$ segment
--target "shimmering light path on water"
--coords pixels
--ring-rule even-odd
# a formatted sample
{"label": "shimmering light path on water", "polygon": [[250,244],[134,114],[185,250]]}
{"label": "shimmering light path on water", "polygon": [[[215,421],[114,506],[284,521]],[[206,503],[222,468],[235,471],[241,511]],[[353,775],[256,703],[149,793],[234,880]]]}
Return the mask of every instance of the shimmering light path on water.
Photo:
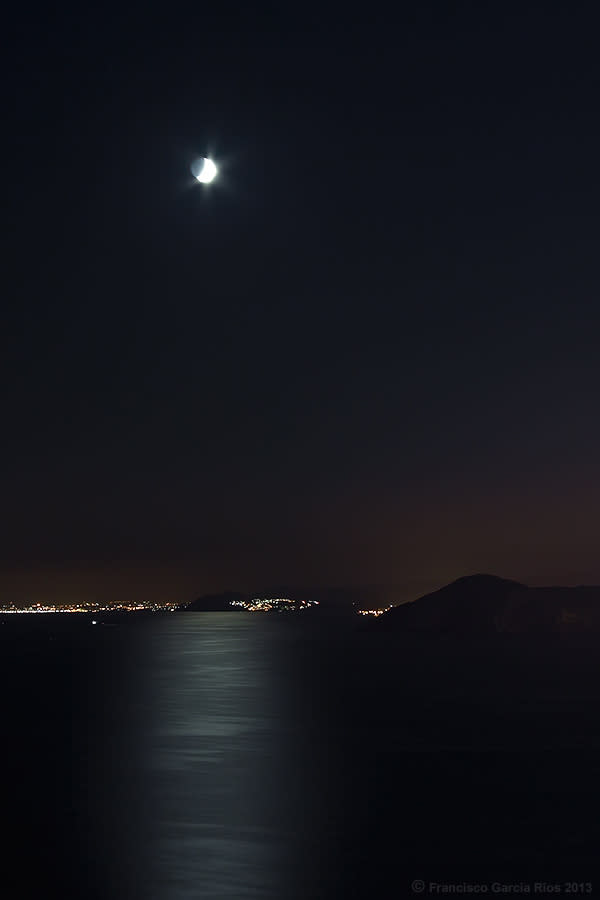
{"label": "shimmering light path on water", "polygon": [[600,662],[594,648],[560,641],[532,644],[520,639],[488,643],[380,635],[343,622],[325,624],[288,616],[271,618],[243,613],[181,613],[126,624],[90,626],[77,616],[13,617],[0,623],[1,665],[6,691],[2,764],[7,774],[2,808],[10,824],[4,856],[10,862],[24,845],[35,855],[36,867],[6,866],[5,875],[15,874],[19,897],[82,896],[89,900],[142,898],[146,900],[334,900],[408,895],[412,878],[552,881],[557,874],[585,883],[594,872],[598,836]]}

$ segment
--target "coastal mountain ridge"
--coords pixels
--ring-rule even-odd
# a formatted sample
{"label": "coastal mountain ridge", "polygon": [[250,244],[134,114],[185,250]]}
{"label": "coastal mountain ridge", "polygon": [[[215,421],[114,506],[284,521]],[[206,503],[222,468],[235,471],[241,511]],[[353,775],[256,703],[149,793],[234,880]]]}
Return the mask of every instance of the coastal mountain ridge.
{"label": "coastal mountain ridge", "polygon": [[600,629],[600,586],[559,587],[532,587],[516,581],[487,574],[477,574],[462,577],[438,590],[417,599],[393,608],[380,617],[377,625],[388,630],[473,633],[489,632],[556,631],[582,629]]}
{"label": "coastal mountain ridge", "polygon": [[288,597],[298,601],[313,602],[318,600],[318,607],[314,608],[312,614],[318,611],[336,615],[352,614],[358,609],[368,606],[375,608],[383,608],[389,603],[385,591],[380,588],[333,588],[329,587],[313,588],[297,588],[279,585],[267,587],[251,592],[226,591],[221,593],[202,596],[180,607],[184,611],[241,611],[241,607],[231,606],[232,602],[247,601],[256,597]]}
{"label": "coastal mountain ridge", "polygon": [[255,597],[288,597],[298,601],[319,601],[312,609],[310,615],[354,616],[361,608],[383,611],[372,625],[382,631],[446,633],[480,633],[538,631],[600,630],[600,587],[591,585],[572,587],[557,586],[533,587],[515,580],[488,574],[475,574],[461,577],[434,591],[391,607],[382,589],[314,589],[272,588],[252,593],[231,591],[203,596],[180,607],[180,611],[243,611],[243,602]]}

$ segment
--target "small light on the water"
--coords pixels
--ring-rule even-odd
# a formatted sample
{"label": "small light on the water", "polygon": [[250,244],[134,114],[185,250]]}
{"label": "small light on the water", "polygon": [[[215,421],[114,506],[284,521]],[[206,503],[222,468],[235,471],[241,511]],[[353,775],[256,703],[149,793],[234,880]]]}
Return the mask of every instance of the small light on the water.
{"label": "small light on the water", "polygon": [[97,621],[96,620],[92,620],[92,625],[96,625],[97,623]]}

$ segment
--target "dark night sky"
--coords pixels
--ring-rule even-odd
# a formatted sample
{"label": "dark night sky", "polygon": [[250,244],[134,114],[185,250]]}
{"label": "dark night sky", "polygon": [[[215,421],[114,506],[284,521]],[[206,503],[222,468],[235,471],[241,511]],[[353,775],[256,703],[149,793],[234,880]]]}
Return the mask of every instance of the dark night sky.
{"label": "dark night sky", "polygon": [[[6,223],[2,321],[2,519],[0,588],[5,599],[140,596],[188,598],[204,591],[270,584],[401,584],[412,578],[443,581],[477,570],[515,577],[599,580],[600,426],[598,417],[600,69],[593,5],[517,5],[514,16],[502,5],[421,3],[403,12],[373,5],[336,13],[279,3],[259,10],[251,3],[184,10],[131,6],[93,16],[84,5],[51,9],[36,18],[26,8],[7,22],[4,189]],[[188,168],[195,157],[211,154],[222,175],[209,189],[194,183]]]}

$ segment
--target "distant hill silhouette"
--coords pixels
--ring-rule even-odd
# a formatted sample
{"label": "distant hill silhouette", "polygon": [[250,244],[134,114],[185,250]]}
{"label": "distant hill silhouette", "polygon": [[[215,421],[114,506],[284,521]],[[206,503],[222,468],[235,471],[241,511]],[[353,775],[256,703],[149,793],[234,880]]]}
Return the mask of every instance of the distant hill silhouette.
{"label": "distant hill silhouette", "polygon": [[198,612],[203,611],[241,611],[239,607],[231,606],[231,601],[247,600],[250,595],[238,592],[228,591],[222,593],[205,595],[187,604],[180,607],[180,611],[194,611]]}
{"label": "distant hill silhouette", "polygon": [[312,609],[310,614],[354,615],[356,609],[382,605],[384,601],[379,588],[297,588],[279,585],[262,588],[251,593],[243,593],[230,591],[202,596],[180,607],[180,611],[241,611],[239,607],[231,607],[231,600],[247,600],[257,597],[287,597],[299,601],[318,601],[319,606]]}
{"label": "distant hill silhouette", "polygon": [[[409,602],[394,607],[374,621],[363,623],[363,627],[392,631],[417,631],[441,633],[483,633],[506,632],[600,630],[600,586],[560,587],[530,587],[522,583],[488,574],[476,574],[462,577],[440,589]],[[206,595],[180,607],[180,611],[243,611],[240,607],[231,605],[232,601],[248,600],[254,597],[290,597],[296,600],[318,600],[320,604],[311,611],[311,615],[355,616],[357,609],[377,606],[381,598],[376,590],[334,588],[316,589],[280,587],[248,593],[230,591]]]}
{"label": "distant hill silhouette", "polygon": [[468,631],[494,630],[496,617],[503,611],[508,595],[516,591],[527,591],[528,587],[518,582],[486,574],[477,574],[463,577],[440,589],[411,602],[395,607],[383,615],[378,623],[381,627],[398,628],[403,630]]}
{"label": "distant hill silhouette", "polygon": [[479,574],[463,577],[440,589],[411,602],[395,607],[382,616],[375,625],[383,629],[403,631],[420,631],[444,633],[475,633],[584,630],[600,629],[600,587],[589,586],[573,587],[543,587],[533,588],[515,581],[486,574]]}

